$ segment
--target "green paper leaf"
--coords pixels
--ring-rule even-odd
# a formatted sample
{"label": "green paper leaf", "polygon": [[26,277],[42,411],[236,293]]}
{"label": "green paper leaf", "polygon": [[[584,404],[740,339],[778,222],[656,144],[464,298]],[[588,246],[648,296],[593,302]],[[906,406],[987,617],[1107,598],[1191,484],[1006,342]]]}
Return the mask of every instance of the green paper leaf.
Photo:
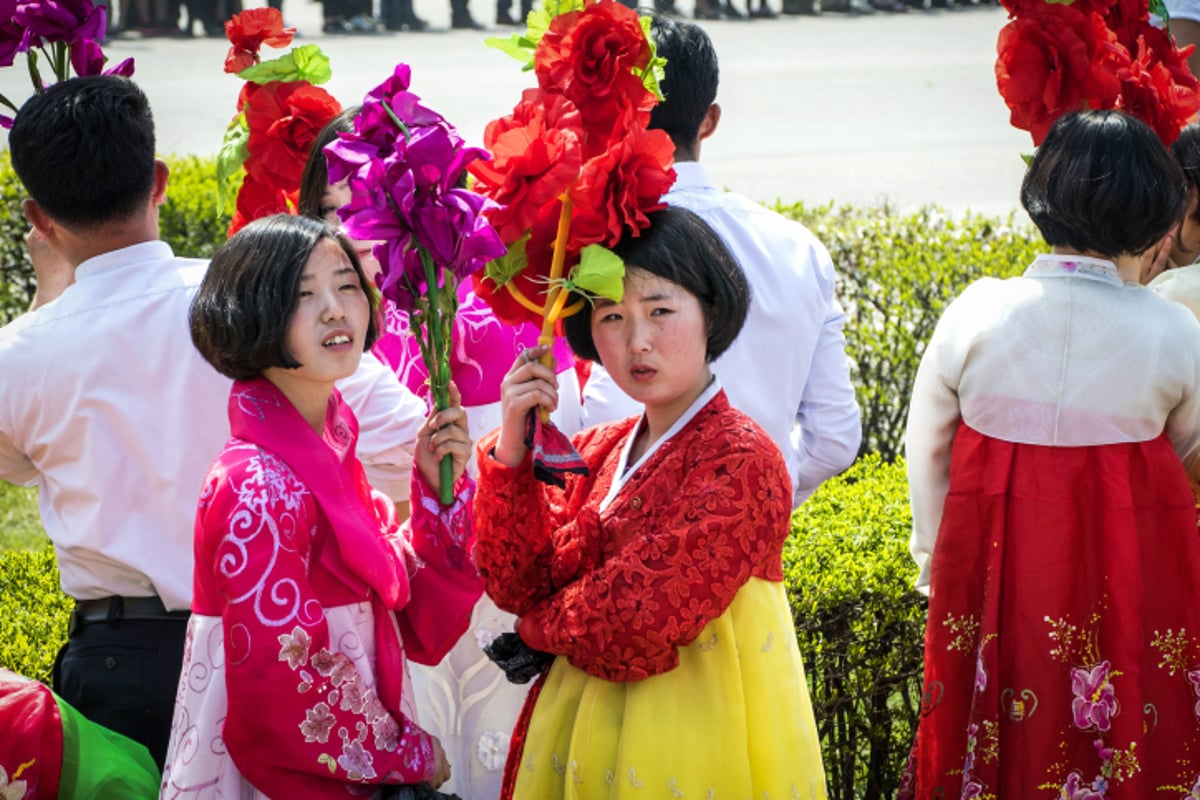
{"label": "green paper leaf", "polygon": [[582,249],[579,262],[571,271],[568,281],[569,286],[587,291],[593,295],[601,296],[619,303],[623,295],[624,261],[612,251],[600,245],[589,245]]}
{"label": "green paper leaf", "polygon": [[503,256],[487,263],[485,270],[486,277],[494,282],[497,287],[502,287],[528,266],[526,251],[526,244],[530,236],[526,236],[509,246],[508,252]]}
{"label": "green paper leaf", "polygon": [[331,77],[332,73],[329,60],[317,44],[308,44],[293,49],[280,57],[251,66],[238,73],[238,78],[261,85],[274,81],[286,82],[307,81],[315,85],[327,82]]}
{"label": "green paper leaf", "polygon": [[562,14],[584,9],[584,0],[544,0],[542,7],[532,11],[527,16],[527,31],[507,37],[490,37],[484,40],[485,45],[499,50],[521,62],[523,71],[531,71],[534,67],[534,53],[538,44],[547,31],[554,18]]}
{"label": "green paper leaf", "polygon": [[230,204],[231,184],[241,169],[248,156],[247,144],[249,132],[245,114],[238,114],[229,124],[217,158],[217,205],[219,213],[224,213]]}
{"label": "green paper leaf", "polygon": [[522,63],[522,69],[526,71],[533,69],[533,56],[536,45],[522,34],[514,34],[509,37],[489,37],[484,40],[484,45],[497,49]]}
{"label": "green paper leaf", "polygon": [[646,89],[654,94],[660,102],[664,100],[660,85],[665,76],[665,67],[668,59],[658,56],[656,43],[651,33],[651,18],[643,15],[639,20],[645,37],[650,46],[651,52],[651,58],[646,67],[640,76]]}

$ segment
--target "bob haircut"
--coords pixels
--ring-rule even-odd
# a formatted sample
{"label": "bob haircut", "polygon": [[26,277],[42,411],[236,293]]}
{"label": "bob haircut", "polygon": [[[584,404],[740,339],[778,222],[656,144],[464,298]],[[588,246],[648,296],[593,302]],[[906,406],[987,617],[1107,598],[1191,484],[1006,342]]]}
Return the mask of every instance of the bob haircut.
{"label": "bob haircut", "polygon": [[1142,121],[1120,112],[1111,110],[1069,113],[1056,120],[1028,167],[1021,189],[1021,202],[1049,245],[1067,247],[1112,258],[1123,254],[1140,255],[1159,242],[1184,213],[1188,189],[1181,169],[1154,132]]}
{"label": "bob haircut", "polygon": [[192,340],[199,352],[219,372],[232,379],[247,380],[261,375],[271,366],[292,369],[302,366],[286,351],[286,337],[298,303],[300,277],[309,258],[320,241],[328,239],[339,246],[356,272],[371,307],[363,350],[372,347],[380,331],[377,323],[378,293],[365,276],[350,240],[326,223],[301,216],[278,214],[251,222],[216,251],[189,311],[189,322]]}
{"label": "bob haircut", "polygon": [[[706,360],[710,363],[726,351],[740,333],[750,306],[749,285],[742,269],[718,234],[697,215],[680,207],[669,207],[649,214],[650,225],[637,236],[627,234],[612,250],[625,261],[627,269],[639,269],[680,286],[698,299],[706,322]],[[578,357],[596,362],[600,361],[592,336],[593,305],[584,301],[582,311],[564,319],[567,340]]]}
{"label": "bob haircut", "polygon": [[299,190],[298,211],[301,215],[324,220],[326,209],[322,209],[322,200],[329,184],[327,163],[323,151],[326,146],[336,140],[339,133],[348,133],[353,131],[355,117],[361,109],[361,105],[349,106],[327,123],[317,135],[313,142],[302,173]]}

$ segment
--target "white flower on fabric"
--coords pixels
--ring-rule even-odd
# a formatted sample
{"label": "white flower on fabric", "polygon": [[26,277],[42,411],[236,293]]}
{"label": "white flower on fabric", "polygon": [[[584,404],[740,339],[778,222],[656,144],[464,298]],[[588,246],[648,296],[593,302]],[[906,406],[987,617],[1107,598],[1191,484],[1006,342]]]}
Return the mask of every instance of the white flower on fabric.
{"label": "white flower on fabric", "polygon": [[6,771],[3,766],[0,766],[0,799],[5,800],[23,800],[27,792],[27,782],[23,780],[16,780],[10,781]]}
{"label": "white flower on fabric", "polygon": [[311,640],[307,632],[297,626],[290,635],[286,634],[281,635],[277,638],[281,645],[279,656],[279,661],[286,661],[293,670],[297,669],[308,661],[309,651]]}
{"label": "white flower on fabric", "polygon": [[310,743],[314,742],[327,743],[330,732],[336,720],[326,703],[318,703],[315,707],[306,711],[306,721],[300,724],[300,730],[304,734],[306,742]]}
{"label": "white flower on fabric", "polygon": [[505,765],[509,751],[510,741],[509,734],[498,731],[488,731],[480,735],[477,746],[477,756],[482,765],[489,771],[500,771]]}
{"label": "white flower on fabric", "polygon": [[489,628],[481,626],[475,630],[475,639],[478,647],[482,650],[492,643],[492,642],[499,635]]}
{"label": "white flower on fabric", "polygon": [[338,758],[338,764],[347,771],[348,780],[355,781],[371,780],[377,777],[373,764],[372,754],[363,748],[362,743],[356,740],[345,742],[342,756]]}

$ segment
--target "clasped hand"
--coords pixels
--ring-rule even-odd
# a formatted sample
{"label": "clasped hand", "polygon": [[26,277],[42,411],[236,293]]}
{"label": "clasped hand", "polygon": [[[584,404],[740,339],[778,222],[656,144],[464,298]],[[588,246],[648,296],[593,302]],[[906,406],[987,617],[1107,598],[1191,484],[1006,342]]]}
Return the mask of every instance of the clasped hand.
{"label": "clasped hand", "polygon": [[451,380],[449,387],[449,408],[432,413],[418,432],[416,450],[414,459],[421,476],[430,487],[438,488],[440,484],[439,463],[444,456],[451,456],[453,465],[452,483],[456,485],[465,470],[472,451],[472,445],[466,412],[461,405],[461,394]]}
{"label": "clasped hand", "polygon": [[550,345],[541,345],[522,351],[501,383],[501,406],[502,418],[500,432],[492,458],[508,467],[515,467],[524,459],[527,449],[525,442],[526,419],[530,410],[539,407],[553,412],[557,407],[558,398],[557,376],[553,367],[542,364],[539,359],[551,351]]}

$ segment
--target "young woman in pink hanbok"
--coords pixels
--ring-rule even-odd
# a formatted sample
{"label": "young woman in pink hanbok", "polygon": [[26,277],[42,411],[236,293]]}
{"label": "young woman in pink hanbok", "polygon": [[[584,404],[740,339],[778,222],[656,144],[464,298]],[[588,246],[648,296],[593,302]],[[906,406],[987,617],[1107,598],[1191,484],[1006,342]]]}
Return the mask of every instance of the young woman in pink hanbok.
{"label": "young woman in pink hanbok", "polygon": [[[377,298],[349,241],[321,221],[282,215],[256,221],[238,233],[216,253],[189,315],[193,341],[210,364],[235,380],[228,404],[232,437],[217,457],[202,487],[196,522],[195,594],[162,791],[165,798],[335,798],[376,795],[384,784],[443,784],[451,772],[440,742],[416,724],[401,701],[406,659],[435,664],[462,635],[482,587],[469,555],[473,546],[472,481],[463,476],[471,444],[464,414],[452,389],[453,407],[430,416],[417,436],[411,520],[398,527],[392,502],[370,488],[354,452],[358,425],[333,384],[352,373],[376,337]],[[451,506],[438,503],[438,462],[444,455],[453,458],[456,492]]]}
{"label": "young woman in pink hanbok", "polygon": [[[512,630],[516,619],[483,596],[475,608],[469,630],[437,666],[414,665],[411,673],[414,704],[421,724],[440,738],[456,771],[444,789],[469,798],[488,799],[498,797],[512,730],[530,687],[509,682],[482,651],[497,635]],[[501,425],[500,384],[513,361],[524,349],[536,346],[540,330],[534,325],[510,326],[499,321],[485,301],[476,295],[470,282],[461,283],[458,290],[459,309],[455,319],[450,367],[472,430],[481,435]],[[299,212],[340,226],[338,209],[351,201],[349,188],[344,184],[329,184],[323,149],[341,131],[351,131],[358,107],[350,107],[328,124],[316,138],[301,181]],[[402,384],[429,403],[428,374],[415,337],[410,335],[408,316],[384,299],[381,332],[371,352],[396,372]],[[554,350],[560,401],[552,416],[555,425],[568,436],[578,431],[580,424],[580,389],[572,353],[563,340],[556,337]],[[371,251],[373,242],[356,242],[360,259],[370,277],[380,268]],[[467,468],[474,475],[474,457]]]}

